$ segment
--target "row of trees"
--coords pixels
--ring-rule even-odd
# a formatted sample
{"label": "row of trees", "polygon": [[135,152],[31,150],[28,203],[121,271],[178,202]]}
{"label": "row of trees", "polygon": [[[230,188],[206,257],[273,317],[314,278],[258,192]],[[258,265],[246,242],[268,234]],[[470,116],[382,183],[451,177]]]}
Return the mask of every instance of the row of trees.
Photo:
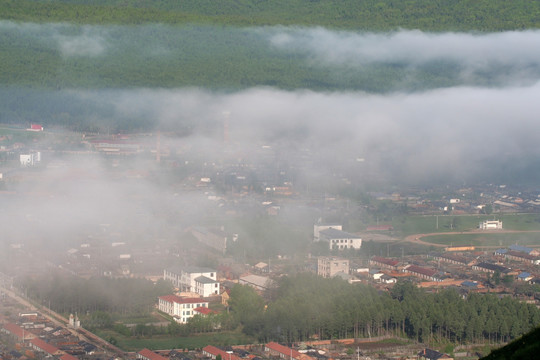
{"label": "row of trees", "polygon": [[15,0],[0,0],[0,18],[28,21],[43,21],[89,23],[113,23],[136,24],[147,22],[170,23],[174,24],[199,22],[216,23],[227,25],[270,25],[277,24],[320,25],[333,27],[378,30],[389,30],[399,28],[416,28],[439,31],[444,30],[474,30],[493,31],[535,28],[539,26],[537,15],[540,11],[539,2],[524,0],[517,0],[510,2],[502,0],[480,0],[472,2],[467,0],[448,1],[436,0],[397,1],[393,0],[367,0],[363,1],[349,0],[288,0],[266,1],[251,0],[239,1],[226,0],[217,2],[210,0],[161,1],[157,2],[139,1],[131,1],[129,6],[125,6],[125,1],[117,0],[90,1],[86,0],[50,1]]}
{"label": "row of trees", "polygon": [[122,278],[114,279],[102,277],[98,278],[83,279],[78,277],[61,273],[45,274],[38,277],[26,277],[19,286],[26,292],[27,296],[43,304],[50,304],[51,309],[57,312],[65,314],[74,313],[83,314],[96,312],[99,316],[94,319],[97,327],[107,327],[110,323],[104,313],[123,315],[132,314],[147,314],[153,311],[158,296],[170,294],[173,290],[171,283],[163,280],[154,283],[149,280],[138,278]]}
{"label": "row of trees", "polygon": [[301,341],[314,337],[325,339],[378,336],[387,334],[407,336],[416,340],[425,342],[445,339],[458,343],[485,341],[508,341],[540,325],[540,311],[534,306],[522,303],[507,297],[500,299],[493,295],[472,294],[463,299],[457,290],[445,290],[434,294],[428,293],[406,282],[397,284],[391,293],[381,293],[369,286],[349,284],[339,279],[324,279],[308,274],[300,274],[296,276],[282,279],[277,287],[268,292],[271,299],[266,310],[261,301],[248,300],[253,294],[236,293],[240,298],[231,297],[231,313],[244,327],[246,334],[257,336],[261,341],[275,340],[284,342]]}

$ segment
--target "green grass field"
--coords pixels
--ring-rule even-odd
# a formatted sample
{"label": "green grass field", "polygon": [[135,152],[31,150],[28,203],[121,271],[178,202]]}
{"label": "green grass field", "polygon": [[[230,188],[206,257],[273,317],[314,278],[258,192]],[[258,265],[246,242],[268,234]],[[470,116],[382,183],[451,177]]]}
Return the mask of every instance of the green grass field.
{"label": "green grass field", "polygon": [[478,225],[481,221],[494,219],[503,221],[503,228],[507,230],[532,231],[540,231],[540,214],[508,214],[502,215],[491,215],[455,215],[406,216],[393,219],[392,224],[397,235],[406,236],[414,234],[441,233],[459,231],[465,232],[474,230],[478,228]]}
{"label": "green grass field", "polygon": [[528,245],[540,245],[540,233],[506,233],[496,234],[490,233],[488,234],[479,233],[475,234],[464,234],[440,235],[424,237],[420,240],[435,244],[442,244],[450,246],[469,246],[469,245],[477,247],[482,246],[499,247],[506,247],[513,244]]}
{"label": "green grass field", "polygon": [[145,338],[127,337],[110,330],[101,330],[96,332],[98,336],[108,340],[113,336],[117,341],[117,346],[126,351],[138,351],[144,348],[154,350],[177,349],[193,349],[202,348],[208,345],[221,346],[225,346],[241,344],[250,344],[256,342],[254,339],[241,333],[240,331],[230,332],[225,332],[206,334],[187,337],[174,336],[166,335],[154,336],[150,338]]}

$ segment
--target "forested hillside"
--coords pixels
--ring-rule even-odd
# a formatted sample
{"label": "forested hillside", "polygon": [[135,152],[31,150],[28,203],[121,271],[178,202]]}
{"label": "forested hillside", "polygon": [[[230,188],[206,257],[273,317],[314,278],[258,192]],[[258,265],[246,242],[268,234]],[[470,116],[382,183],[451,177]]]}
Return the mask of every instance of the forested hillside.
{"label": "forested hillside", "polygon": [[139,24],[147,22],[176,24],[195,23],[207,23],[229,25],[316,25],[335,28],[373,30],[371,31],[392,30],[400,28],[436,31],[494,31],[536,28],[540,27],[540,3],[536,1],[520,0],[511,1],[499,0],[480,0],[476,1],[464,0],[451,1],[435,0],[412,0],[408,1],[386,0],[343,0],[273,0],[269,1],[251,0],[225,0],[145,1],[103,0],[99,1],[79,0],[34,1],[30,0],[0,0],[0,18],[8,20],[86,23],[93,24],[113,23],[120,24]]}

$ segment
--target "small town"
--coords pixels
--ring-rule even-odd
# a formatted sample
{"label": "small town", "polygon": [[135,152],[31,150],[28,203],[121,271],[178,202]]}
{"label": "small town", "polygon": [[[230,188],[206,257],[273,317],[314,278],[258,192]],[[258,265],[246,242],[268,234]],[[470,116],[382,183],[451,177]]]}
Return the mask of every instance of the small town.
{"label": "small town", "polygon": [[[365,192],[359,197],[342,195],[353,186],[345,173],[334,174],[335,192],[311,187],[302,180],[295,181],[297,167],[313,160],[307,150],[301,154],[307,159],[282,161],[271,146],[262,145],[248,156],[222,140],[226,155],[216,159],[202,157],[192,145],[168,140],[161,134],[100,136],[46,133],[41,125],[31,124],[27,129],[12,129],[10,134],[0,138],[0,180],[3,218],[12,225],[2,252],[2,358],[7,359],[199,359],[224,360],[286,358],[299,360],[318,359],[452,359],[434,338],[415,332],[416,339],[405,340],[387,324],[384,328],[366,326],[354,336],[331,335],[315,332],[301,336],[288,334],[277,341],[222,342],[182,346],[183,338],[201,333],[216,334],[231,330],[226,313],[238,311],[238,287],[248,287],[269,308],[282,279],[307,274],[356,287],[367,286],[380,294],[393,294],[401,283],[411,284],[425,294],[442,294],[449,289],[463,300],[476,295],[510,298],[534,308],[540,308],[540,251],[537,239],[540,232],[540,193],[527,188],[515,189],[503,184],[487,184],[456,188],[448,187]],[[68,287],[86,281],[88,288],[94,279],[148,281],[164,291],[143,305],[126,299],[112,313],[142,312],[147,315],[143,323],[114,319],[97,305],[83,305],[93,296]],[[477,334],[449,350],[454,358],[479,359]],[[177,335],[177,345],[161,348],[151,342],[166,330]],[[66,200],[66,207],[42,212],[39,207],[50,199]],[[62,293],[51,293],[39,287],[53,281]],[[140,345],[120,345],[119,337],[140,339]],[[406,229],[411,218],[417,221],[415,229]],[[93,197],[82,196],[86,190],[96,192]],[[74,295],[76,290],[82,299],[65,299]],[[79,220],[81,209],[90,214]],[[67,188],[72,197],[62,199]],[[498,332],[499,342],[508,337]],[[42,146],[44,135],[51,142]],[[491,344],[491,338],[479,343]],[[63,217],[73,217],[68,224]]]}

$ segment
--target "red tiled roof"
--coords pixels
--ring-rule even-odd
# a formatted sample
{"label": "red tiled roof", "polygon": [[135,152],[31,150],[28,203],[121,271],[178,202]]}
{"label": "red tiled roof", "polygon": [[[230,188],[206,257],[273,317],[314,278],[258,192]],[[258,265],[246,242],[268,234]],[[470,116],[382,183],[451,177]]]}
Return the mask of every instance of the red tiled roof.
{"label": "red tiled roof", "polygon": [[287,356],[291,356],[296,359],[300,358],[302,354],[295,350],[290,348],[274,342],[270,342],[265,345],[266,348],[276,351]]}
{"label": "red tiled roof", "polygon": [[239,360],[241,359],[237,356],[233,354],[228,353],[214,346],[210,345],[209,345],[204,348],[203,347],[203,352],[205,352],[212,355],[217,357],[219,354],[223,360]]}
{"label": "red tiled roof", "polygon": [[78,360],[78,358],[69,354],[65,354],[63,355],[58,359],[63,360]]}
{"label": "red tiled roof", "polygon": [[197,307],[199,308],[195,308],[194,311],[198,312],[204,315],[213,314],[217,313],[216,312],[206,307]]}
{"label": "red tiled roof", "polygon": [[28,340],[32,339],[36,336],[35,335],[25,330],[17,325],[13,323],[8,323],[3,326],[5,330],[9,331],[12,334],[16,336],[21,339],[22,339],[24,335],[24,338]]}
{"label": "red tiled roof", "polygon": [[181,304],[194,303],[208,303],[208,301],[207,301],[202,298],[192,298],[182,297],[175,295],[167,295],[163,296],[160,296],[159,299],[169,302],[173,302]]}
{"label": "red tiled roof", "polygon": [[373,256],[371,260],[380,263],[385,264],[391,266],[397,266],[399,263],[399,261],[385,258],[377,256]]}
{"label": "red tiled roof", "polygon": [[47,353],[52,355],[56,354],[59,350],[59,349],[52,345],[38,338],[36,338],[30,341],[30,342],[37,347],[43,351]]}
{"label": "red tiled roof", "polygon": [[136,354],[140,355],[142,357],[152,360],[167,360],[166,358],[150,350],[145,348],[146,349],[143,349]]}
{"label": "red tiled roof", "polygon": [[435,275],[437,272],[437,270],[425,268],[419,266],[413,265],[411,265],[406,268],[406,269],[408,272],[415,273],[431,277]]}

